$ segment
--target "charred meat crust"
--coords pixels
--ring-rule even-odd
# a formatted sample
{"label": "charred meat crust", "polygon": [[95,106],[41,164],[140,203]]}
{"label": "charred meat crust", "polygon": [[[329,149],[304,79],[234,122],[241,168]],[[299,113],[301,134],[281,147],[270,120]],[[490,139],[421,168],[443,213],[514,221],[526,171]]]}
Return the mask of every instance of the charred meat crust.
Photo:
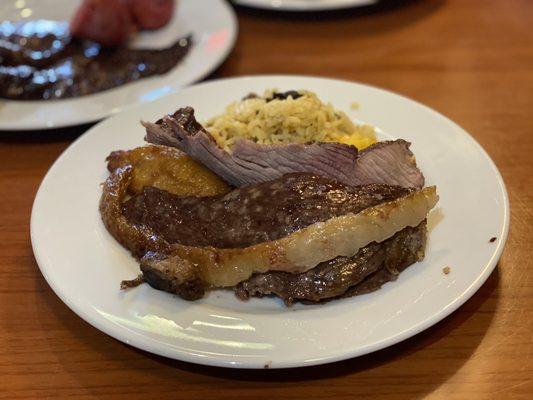
{"label": "charred meat crust", "polygon": [[169,244],[147,227],[134,225],[127,220],[122,213],[122,206],[127,194],[127,190],[132,178],[132,166],[125,166],[114,171],[103,184],[103,190],[99,208],[101,217],[104,224],[110,234],[122,245],[129,250],[135,257],[139,259],[148,251],[157,251],[161,253],[167,253],[170,249]]}
{"label": "charred meat crust", "polygon": [[186,300],[196,300],[202,298],[205,294],[207,287],[202,279],[195,275],[194,268],[190,268],[189,262],[181,258],[153,252],[148,252],[141,260],[141,271],[145,281],[151,286],[156,289],[176,294]]}
{"label": "charred meat crust", "polygon": [[179,38],[170,46],[158,49],[132,49],[127,46],[105,47],[91,41],[74,39],[70,36],[67,23],[38,20],[14,22],[3,21],[0,27],[0,98],[16,100],[43,100],[73,98],[104,91],[152,76],[165,74],[175,67],[188,54],[193,42],[190,35]]}
{"label": "charred meat crust", "polygon": [[[152,287],[179,295],[188,300],[194,300],[203,297],[207,286],[194,275],[194,268],[184,268],[180,271],[177,267],[185,265],[186,261],[172,259],[171,246],[163,239],[146,226],[131,224],[122,213],[122,206],[127,194],[127,190],[132,178],[132,166],[117,167],[103,184],[103,191],[100,203],[100,213],[104,224],[109,232],[119,243],[130,251],[141,263],[142,277],[138,277],[132,280],[124,280],[121,284],[122,289],[134,287],[144,282],[149,283]],[[154,262],[158,262],[158,269],[152,267]],[[168,269],[162,267],[172,264]],[[168,264],[163,260],[172,261]]]}

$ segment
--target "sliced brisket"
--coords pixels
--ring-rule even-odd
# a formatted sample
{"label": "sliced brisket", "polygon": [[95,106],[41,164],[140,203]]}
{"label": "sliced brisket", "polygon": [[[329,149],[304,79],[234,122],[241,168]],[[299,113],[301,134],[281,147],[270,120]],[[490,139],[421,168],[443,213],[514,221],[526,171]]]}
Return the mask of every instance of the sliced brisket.
{"label": "sliced brisket", "polygon": [[353,146],[336,143],[293,144],[279,145],[262,145],[246,139],[238,140],[231,151],[219,147],[213,138],[194,117],[194,110],[190,107],[177,109],[174,114],[166,116],[154,123],[143,122],[147,133],[145,140],[151,143],[176,147],[207,167],[228,182],[238,187],[251,184],[269,181],[291,172],[306,172],[334,179],[352,186],[371,183],[378,183],[416,188],[421,188],[424,184],[424,177],[417,167],[413,154],[409,149],[410,144],[403,140],[380,142],[360,152]]}

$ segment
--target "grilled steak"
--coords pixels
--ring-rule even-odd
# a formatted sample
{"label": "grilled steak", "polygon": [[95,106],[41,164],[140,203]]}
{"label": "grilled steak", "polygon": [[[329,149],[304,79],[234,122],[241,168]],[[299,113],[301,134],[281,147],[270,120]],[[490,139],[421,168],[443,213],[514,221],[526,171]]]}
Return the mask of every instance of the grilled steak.
{"label": "grilled steak", "polygon": [[133,197],[124,204],[123,213],[128,221],[136,225],[143,225],[150,228],[168,242],[191,246],[211,246],[221,248],[240,248],[285,237],[312,224],[349,213],[357,213],[364,209],[386,202],[407,194],[410,190],[402,187],[376,184],[354,187],[347,186],[328,179],[308,174],[294,173],[272,181],[235,190],[226,195],[199,198],[178,196],[154,187],[145,187],[142,193]]}
{"label": "grilled steak", "polygon": [[262,274],[257,274],[236,286],[234,290],[238,297],[245,300],[253,296],[261,297],[267,295],[275,295],[283,299],[286,304],[290,306],[294,301],[317,302],[342,296],[351,296],[369,292],[379,289],[383,283],[396,279],[397,275],[411,264],[423,259],[426,236],[426,225],[424,221],[415,228],[407,227],[382,243],[372,243],[362,248],[354,257],[339,257],[322,263],[307,272],[296,274],[292,274],[284,272],[270,272]]}
{"label": "grilled steak", "polygon": [[380,142],[360,152],[353,146],[336,143],[295,144],[277,145],[261,145],[245,139],[238,140],[230,152],[219,147],[211,135],[195,120],[193,108],[187,107],[176,110],[174,114],[166,116],[154,123],[143,122],[147,133],[145,140],[151,143],[176,147],[207,167],[228,182],[238,187],[273,180],[291,172],[306,172],[337,180],[345,184],[353,186],[372,183],[378,183],[416,188],[421,188],[424,184],[424,177],[417,167],[412,153],[409,149],[410,144],[403,140]]}
{"label": "grilled steak", "polygon": [[[213,199],[174,196],[157,189],[145,189],[142,194],[124,202],[131,179],[131,167],[123,167],[114,171],[105,183],[100,208],[103,220],[110,233],[140,259],[145,280],[157,288],[173,292],[189,299],[201,296],[206,288],[234,286],[256,274],[278,271],[294,274],[307,272],[320,264],[339,257],[352,258],[361,249],[373,242],[383,242],[405,228],[419,226],[438,199],[434,187],[417,191],[383,185],[374,185],[351,188],[326,179],[306,174],[296,174],[285,176],[274,182],[234,190],[227,195]],[[262,213],[257,207],[266,207],[262,193],[268,193],[270,199],[269,212]],[[196,228],[183,231],[188,224]],[[222,230],[215,225],[226,226]]]}

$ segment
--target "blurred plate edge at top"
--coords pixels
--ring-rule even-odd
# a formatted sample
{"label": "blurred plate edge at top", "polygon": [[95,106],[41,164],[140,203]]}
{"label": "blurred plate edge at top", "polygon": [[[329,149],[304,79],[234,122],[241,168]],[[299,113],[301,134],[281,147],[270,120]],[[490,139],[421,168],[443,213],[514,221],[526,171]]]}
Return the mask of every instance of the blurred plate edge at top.
{"label": "blurred plate edge at top", "polygon": [[[0,99],[0,131],[21,131],[60,128],[94,122],[121,111],[124,106],[151,101],[202,79],[217,68],[229,55],[235,43],[238,30],[238,23],[232,7],[224,0],[178,0],[175,15],[168,25],[154,32],[141,32],[133,41],[132,45],[143,46],[147,43],[157,43],[161,46],[168,45],[174,40],[190,33],[193,37],[193,45],[185,58],[166,74],[146,78],[95,94],[62,100],[20,101]],[[14,21],[36,19],[69,20],[79,4],[81,0],[25,0],[23,9],[19,8],[21,2],[13,0],[3,0],[0,6],[0,14],[4,20]],[[30,10],[23,14],[22,10]]]}

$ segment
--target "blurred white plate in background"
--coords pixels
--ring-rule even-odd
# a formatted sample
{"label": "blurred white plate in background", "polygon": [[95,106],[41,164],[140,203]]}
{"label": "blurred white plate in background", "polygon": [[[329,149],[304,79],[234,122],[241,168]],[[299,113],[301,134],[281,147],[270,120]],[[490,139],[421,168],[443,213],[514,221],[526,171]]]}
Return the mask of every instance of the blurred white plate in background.
{"label": "blurred white plate in background", "polygon": [[[228,56],[235,43],[238,27],[236,17],[232,8],[223,0],[179,0],[170,24],[155,32],[142,32],[133,40],[132,47],[159,47],[168,46],[180,37],[192,34],[193,44],[188,55],[167,74],[150,77],[99,93],[70,99],[46,101],[16,101],[0,99],[0,130],[24,130],[52,128],[69,126],[96,121],[119,111],[126,105],[150,101],[188,85],[201,79],[217,68]],[[2,0],[0,7],[0,15],[3,20],[13,21],[35,19],[43,19],[69,21],[81,1],[77,0]]]}

